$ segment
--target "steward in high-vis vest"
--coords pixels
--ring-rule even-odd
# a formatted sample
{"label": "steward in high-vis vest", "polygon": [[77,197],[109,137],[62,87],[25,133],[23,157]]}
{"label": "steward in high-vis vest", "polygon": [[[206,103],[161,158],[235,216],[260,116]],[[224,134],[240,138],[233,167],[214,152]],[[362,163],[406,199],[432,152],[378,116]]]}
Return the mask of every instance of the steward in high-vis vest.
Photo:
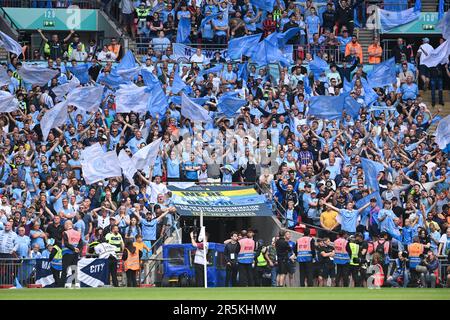
{"label": "steward in high-vis vest", "polygon": [[294,251],[297,257],[297,262],[299,263],[300,281],[300,287],[305,287],[305,278],[309,288],[313,286],[314,269],[313,268],[313,259],[315,256],[315,241],[310,235],[310,231],[308,227],[304,231],[304,235],[297,240],[297,244]]}
{"label": "steward in high-vis vest", "polygon": [[[67,277],[67,271],[69,267],[74,266],[76,268],[78,261],[80,251],[81,252],[83,245],[80,232],[73,229],[72,221],[67,220],[64,225],[65,231],[63,232],[62,247],[62,270],[61,281],[65,286],[70,288],[72,284],[72,280],[70,283],[66,283]],[[77,279],[73,279],[75,280],[75,287],[79,288],[79,283]],[[72,272],[76,272],[76,270],[72,270]]]}
{"label": "steward in high-vis vest", "polygon": [[340,280],[342,280],[344,288],[349,286],[349,265],[350,259],[349,252],[350,250],[348,242],[346,239],[348,234],[344,231],[340,231],[337,238],[334,242],[335,254],[334,258],[334,262],[337,268],[336,279],[336,286],[339,287],[340,285]]}
{"label": "steward in high-vis vest", "polygon": [[268,261],[269,261],[268,252],[268,247],[263,245],[263,244],[262,240],[259,240],[259,249],[257,250],[256,257],[255,280],[255,286],[270,286],[270,277],[266,277],[266,275],[270,275],[270,269]]}
{"label": "steward in high-vis vest", "polygon": [[409,264],[410,270],[416,271],[415,270],[417,265],[419,265],[421,261],[421,256],[424,252],[424,245],[419,242],[419,237],[415,236],[413,239],[413,243],[408,245]]}
{"label": "steward in high-vis vest", "polygon": [[62,269],[62,250],[59,246],[55,244],[55,240],[50,238],[47,242],[50,248],[51,247],[49,259],[51,270],[55,283],[55,287],[61,287],[63,286],[61,282],[61,276],[60,276]]}
{"label": "steward in high-vis vest", "polygon": [[256,242],[253,239],[254,231],[249,229],[247,232],[246,237],[243,234],[243,239],[239,240],[240,250],[237,258],[238,264],[239,284],[244,287],[249,286],[254,286],[253,271],[253,266],[255,255]]}
{"label": "steward in high-vis vest", "polygon": [[350,259],[349,265],[350,273],[354,282],[355,287],[363,287],[363,282],[365,278],[366,273],[366,269],[362,267],[364,263],[365,266],[366,259],[365,259],[367,252],[368,248],[368,244],[364,240],[362,233],[357,232],[353,240],[349,244],[350,253],[349,251]]}
{"label": "steward in high-vis vest", "polygon": [[150,14],[151,10],[150,8],[146,7],[144,2],[143,2],[134,10],[136,10],[136,14],[137,18],[138,28],[144,28],[146,24],[148,15]]}
{"label": "steward in high-vis vest", "polygon": [[125,248],[123,252],[122,259],[124,262],[124,268],[126,272],[127,282],[127,287],[137,287],[137,273],[140,269],[140,259],[142,255],[142,251],[138,250],[134,247],[132,239],[127,239],[125,243]]}

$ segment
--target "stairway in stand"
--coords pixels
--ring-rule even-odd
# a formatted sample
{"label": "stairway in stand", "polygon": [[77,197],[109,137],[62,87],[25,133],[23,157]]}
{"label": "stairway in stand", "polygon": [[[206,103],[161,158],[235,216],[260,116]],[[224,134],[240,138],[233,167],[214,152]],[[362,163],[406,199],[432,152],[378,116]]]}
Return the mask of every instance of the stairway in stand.
{"label": "stairway in stand", "polygon": [[439,0],[422,0],[422,12],[437,12],[437,9]]}
{"label": "stairway in stand", "polygon": [[363,59],[364,59],[363,63],[367,64],[368,62],[368,50],[367,52],[368,47],[372,44],[374,35],[374,30],[362,29],[357,29],[357,33],[358,39],[359,42],[362,47],[363,53]]}

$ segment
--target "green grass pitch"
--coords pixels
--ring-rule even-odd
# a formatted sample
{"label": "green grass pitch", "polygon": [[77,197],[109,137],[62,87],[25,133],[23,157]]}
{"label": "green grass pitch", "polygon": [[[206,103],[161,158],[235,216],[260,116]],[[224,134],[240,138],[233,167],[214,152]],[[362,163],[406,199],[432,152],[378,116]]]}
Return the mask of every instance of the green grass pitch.
{"label": "green grass pitch", "polygon": [[206,289],[202,288],[99,288],[65,289],[0,289],[0,300],[127,300],[244,300],[248,298],[258,300],[380,300],[450,300],[450,289],[421,289],[409,288],[405,289],[397,288],[370,289],[364,288],[210,288]]}

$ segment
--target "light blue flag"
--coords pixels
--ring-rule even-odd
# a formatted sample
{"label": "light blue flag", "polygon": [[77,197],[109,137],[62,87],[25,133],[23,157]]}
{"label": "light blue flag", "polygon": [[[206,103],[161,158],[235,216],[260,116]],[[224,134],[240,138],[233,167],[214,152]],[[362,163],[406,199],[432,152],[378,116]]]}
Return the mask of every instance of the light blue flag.
{"label": "light blue flag", "polygon": [[345,97],[343,110],[348,114],[354,119],[356,119],[359,115],[359,111],[361,107],[361,105],[352,97],[348,94],[344,94],[344,98]]}
{"label": "light blue flag", "polygon": [[82,85],[86,84],[90,81],[90,77],[88,71],[91,66],[90,62],[85,64],[78,64],[75,66],[70,66],[66,68],[79,80]]}
{"label": "light blue flag", "polygon": [[390,59],[375,65],[372,70],[367,77],[369,83],[372,88],[379,87],[383,87],[391,84],[397,82],[396,74],[396,70],[395,57],[390,58]]}
{"label": "light blue flag", "polygon": [[127,80],[117,73],[117,69],[113,68],[110,73],[106,74],[104,72],[100,73],[97,79],[97,83],[99,83],[109,87],[113,89],[113,90],[118,89],[120,85],[129,83],[131,82]]}
{"label": "light blue flag", "polygon": [[19,107],[19,103],[15,96],[9,92],[0,90],[0,113],[5,113],[12,112],[18,109]]}
{"label": "light blue flag", "polygon": [[[210,98],[206,97],[198,98],[191,98],[190,96],[191,101],[192,101],[197,104],[202,106],[202,105],[206,104],[206,102],[210,101]],[[171,98],[171,102],[177,105],[181,105],[181,96],[177,95],[179,96],[172,96]]]}
{"label": "light blue flag", "polygon": [[5,32],[0,31],[0,47],[5,49],[7,51],[15,54],[19,57],[22,53],[22,46],[16,41],[4,33]]}
{"label": "light blue flag", "polygon": [[348,82],[344,76],[344,78],[343,91],[346,92],[350,92],[353,88],[354,87],[353,82]]}
{"label": "light blue flag", "polygon": [[189,41],[189,37],[191,30],[191,22],[189,18],[182,17],[179,21],[178,26],[176,42],[179,43],[188,43]]}
{"label": "light blue flag", "polygon": [[206,24],[210,21],[217,18],[222,14],[223,14],[222,12],[218,12],[218,13],[211,14],[202,19],[201,26],[200,24],[200,29],[203,29]]}
{"label": "light blue flag", "polygon": [[378,173],[384,170],[384,166],[380,163],[371,160],[366,158],[361,157],[361,162],[362,168],[364,172],[364,175],[367,186],[370,188],[374,191],[379,191],[379,184],[377,179]]}
{"label": "light blue flag", "polygon": [[220,97],[218,101],[218,110],[224,114],[228,117],[231,117],[235,115],[238,110],[242,107],[248,103],[245,99],[241,99],[237,97],[237,92],[227,92]]}
{"label": "light blue flag", "polygon": [[206,75],[210,73],[221,73],[222,69],[223,71],[223,66],[222,64],[218,64],[208,69],[201,70],[198,74],[197,79],[203,79],[203,75]]}
{"label": "light blue flag", "polygon": [[168,107],[168,101],[166,96],[162,88],[159,80],[149,71],[145,69],[142,69],[142,75],[144,83],[148,88],[149,92],[151,93],[150,97],[148,101],[148,110],[152,117],[156,118],[156,114],[161,119],[165,118],[165,113]]}
{"label": "light blue flag", "polygon": [[290,39],[298,34],[299,34],[301,29],[298,27],[293,27],[295,28],[291,28],[282,33],[279,33],[277,37],[278,39],[278,44],[280,48],[283,48]]}
{"label": "light blue flag", "polygon": [[59,103],[45,113],[41,120],[40,124],[43,137],[43,140],[46,141],[49,133],[52,128],[58,127],[66,123],[68,115],[68,109],[66,101],[62,101],[64,102]]}
{"label": "light blue flag", "polygon": [[148,103],[151,93],[147,86],[139,87],[133,84],[134,85],[123,85],[115,92],[116,113],[127,113],[131,112],[144,113],[147,111]]}
{"label": "light blue flag", "polygon": [[416,1],[416,6],[405,10],[394,12],[396,11],[389,11],[378,8],[379,17],[380,25],[381,32],[387,32],[396,27],[407,24],[411,22],[419,19],[421,14],[420,9],[418,10],[416,9],[420,6],[420,1]]}
{"label": "light blue flag", "polygon": [[181,78],[177,71],[175,71],[174,74],[174,78],[171,91],[172,91],[173,94],[177,94],[181,91],[183,90],[188,91],[188,88],[190,88]]}
{"label": "light blue flag", "polygon": [[208,111],[201,106],[192,101],[192,100],[183,93],[181,95],[181,115],[186,118],[190,119],[192,121],[197,122],[197,121],[201,122],[205,122],[207,123],[212,122],[212,118],[209,115]]}
{"label": "light blue flag", "polygon": [[35,66],[31,65],[23,64],[19,70],[18,69],[18,73],[24,81],[33,85],[45,86],[50,80],[57,76],[60,72],[57,70],[51,69],[44,67]]}
{"label": "light blue flag", "polygon": [[321,73],[325,72],[329,67],[328,68],[328,63],[324,60],[317,56],[314,56],[313,60],[309,63],[309,67],[312,72],[313,72],[315,80],[319,78]]}
{"label": "light blue flag", "polygon": [[443,15],[442,20],[441,18],[437,27],[442,33],[442,37],[447,40],[450,39],[450,10]]}
{"label": "light blue flag", "polygon": [[16,289],[23,289],[23,286],[21,285],[19,280],[18,277],[15,277],[14,281],[14,285]]}
{"label": "light blue flag", "polygon": [[444,0],[439,0],[438,11],[438,18],[440,21],[444,15]]}
{"label": "light blue flag", "polygon": [[231,60],[240,60],[243,55],[250,57],[253,53],[259,42],[262,34],[257,34],[231,39],[228,44],[228,54]]}
{"label": "light blue flag", "polygon": [[238,67],[238,78],[243,80],[246,81],[248,80],[248,62],[244,62],[246,63],[240,63]]}
{"label": "light blue flag", "polygon": [[440,120],[435,132],[436,136],[435,140],[441,150],[445,149],[450,142],[450,115],[447,115],[444,119]]}
{"label": "light blue flag", "polygon": [[361,81],[361,83],[363,87],[365,93],[364,97],[364,101],[367,106],[369,106],[378,99],[378,95],[372,88],[369,84],[366,79],[362,78]]}
{"label": "light blue flag", "polygon": [[383,6],[385,10],[392,11],[399,11],[406,10],[408,7],[408,1],[406,0],[384,0],[383,2]]}
{"label": "light blue flag", "polygon": [[86,87],[78,87],[74,89],[68,93],[66,101],[68,105],[72,105],[87,112],[96,111],[102,102],[102,98],[104,89],[102,86],[88,86]]}
{"label": "light blue flag", "polygon": [[9,75],[8,74],[6,69],[2,67],[0,67],[0,87],[2,87],[11,83],[11,79]]}
{"label": "light blue flag", "polygon": [[[377,204],[380,208],[381,207],[383,206],[383,202],[379,192],[377,191],[376,191],[362,198],[355,203],[355,207],[358,209],[369,203],[372,198],[374,198],[377,200]],[[362,225],[366,225],[370,217],[369,213],[371,209],[372,208],[368,207],[361,213],[361,219],[360,224]]]}
{"label": "light blue flag", "polygon": [[140,65],[136,65],[136,60],[134,54],[129,50],[128,50],[117,66],[116,69],[118,75],[119,75],[126,80],[130,81],[134,79],[139,73],[141,69]]}
{"label": "light blue flag", "polygon": [[[256,63],[259,66],[263,66],[272,63],[279,63],[283,66],[289,66],[290,64],[288,60],[284,56],[282,52],[279,48],[277,44],[276,44],[270,39],[265,39],[259,43],[257,47],[253,53],[251,57],[252,61]],[[273,38],[276,39],[278,38]]]}
{"label": "light blue flag", "polygon": [[314,116],[321,119],[326,119],[330,120],[343,118],[342,117],[343,108],[345,100],[345,96],[341,95],[337,96],[314,96],[310,98],[309,112],[308,113],[309,115]]}
{"label": "light blue flag", "polygon": [[275,4],[276,0],[250,0],[250,3],[254,5],[256,7],[264,11],[272,12]]}

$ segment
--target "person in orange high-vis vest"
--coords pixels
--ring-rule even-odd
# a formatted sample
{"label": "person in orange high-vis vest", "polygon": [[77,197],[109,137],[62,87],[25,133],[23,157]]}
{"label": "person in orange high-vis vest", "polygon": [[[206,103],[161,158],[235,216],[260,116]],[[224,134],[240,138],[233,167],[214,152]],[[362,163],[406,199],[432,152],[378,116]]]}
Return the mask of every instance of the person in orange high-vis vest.
{"label": "person in orange high-vis vest", "polygon": [[380,45],[378,37],[374,37],[373,42],[368,48],[367,50],[368,52],[368,60],[369,64],[376,64],[381,63],[382,53],[383,51],[381,46]]}
{"label": "person in orange high-vis vest", "polygon": [[136,282],[137,273],[140,269],[140,259],[142,255],[141,251],[136,249],[131,239],[127,239],[125,243],[125,249],[123,252],[122,259],[124,262],[124,268],[126,273],[127,281],[127,287],[137,287],[137,280]]}
{"label": "person in orange high-vis vest", "polygon": [[[75,280],[75,287],[79,288],[80,285],[77,279],[74,279],[68,283],[66,283],[67,279],[67,272],[69,267],[73,266],[77,266],[78,260],[79,255],[83,246],[83,244],[80,232],[73,229],[72,221],[68,220],[64,224],[64,229],[62,241],[62,265],[61,284],[65,284],[65,287],[70,288],[73,280]],[[76,272],[76,270],[74,271],[71,272]]]}
{"label": "person in orange high-vis vest", "polygon": [[249,286],[254,286],[253,267],[254,262],[256,245],[253,239],[254,231],[250,229],[247,232],[246,236],[239,240],[239,251],[237,259],[238,264],[239,284],[244,287]]}
{"label": "person in orange high-vis vest", "polygon": [[413,239],[413,243],[412,243],[408,245],[409,265],[411,276],[411,282],[417,281],[420,275],[419,274],[416,270],[416,267],[420,264],[421,260],[421,256],[423,255],[425,249],[424,245],[420,243],[420,240],[418,236],[414,236]]}

